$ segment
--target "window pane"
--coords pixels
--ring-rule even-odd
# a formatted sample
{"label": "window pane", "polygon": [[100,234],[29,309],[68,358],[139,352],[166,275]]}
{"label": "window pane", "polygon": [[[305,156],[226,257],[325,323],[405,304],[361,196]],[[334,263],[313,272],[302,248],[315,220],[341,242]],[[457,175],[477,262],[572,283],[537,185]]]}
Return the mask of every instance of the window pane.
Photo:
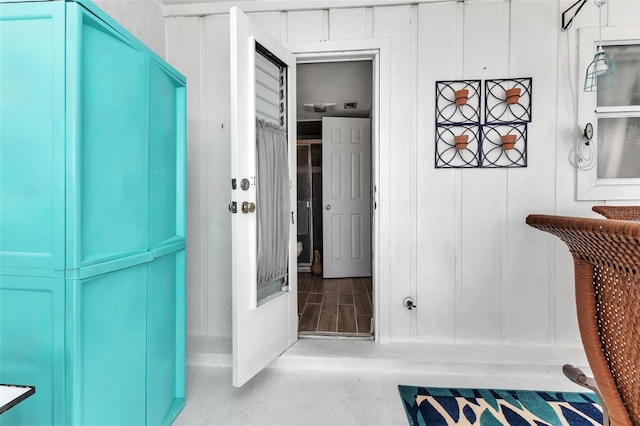
{"label": "window pane", "polygon": [[640,68],[640,44],[630,45],[604,46],[605,51],[615,63],[617,80],[617,84],[614,87],[597,92],[597,102],[598,106],[617,106],[640,105],[640,74],[638,71]]}
{"label": "window pane", "polygon": [[598,151],[597,178],[640,178],[640,117],[631,117],[629,118],[607,118],[598,120]]}

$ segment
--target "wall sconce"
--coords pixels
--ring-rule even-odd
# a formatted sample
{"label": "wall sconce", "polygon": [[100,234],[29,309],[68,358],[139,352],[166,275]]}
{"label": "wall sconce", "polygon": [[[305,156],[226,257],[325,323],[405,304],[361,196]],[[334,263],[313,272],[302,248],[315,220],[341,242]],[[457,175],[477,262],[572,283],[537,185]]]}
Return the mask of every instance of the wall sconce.
{"label": "wall sconce", "polygon": [[[585,78],[584,87],[584,91],[589,92],[607,89],[614,86],[617,82],[615,66],[615,62],[609,57],[602,47],[601,24],[601,7],[609,1],[607,0],[594,0],[595,5],[599,8],[599,43],[598,48],[593,60],[587,68]],[[588,0],[578,0],[562,13],[561,31],[568,31],[574,19]],[[573,14],[569,19],[566,15],[574,10]]]}

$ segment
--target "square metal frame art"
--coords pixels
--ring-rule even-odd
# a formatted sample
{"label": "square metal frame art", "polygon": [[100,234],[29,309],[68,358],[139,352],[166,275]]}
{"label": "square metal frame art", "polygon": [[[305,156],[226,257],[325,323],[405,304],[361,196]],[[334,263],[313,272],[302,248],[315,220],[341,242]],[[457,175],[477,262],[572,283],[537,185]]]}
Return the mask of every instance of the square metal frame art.
{"label": "square metal frame art", "polygon": [[[484,168],[527,167],[527,123],[531,122],[532,102],[532,78],[504,79],[485,80],[484,97],[482,97],[481,80],[457,80],[436,82],[435,168]],[[484,118],[484,124],[481,123],[480,117]]]}

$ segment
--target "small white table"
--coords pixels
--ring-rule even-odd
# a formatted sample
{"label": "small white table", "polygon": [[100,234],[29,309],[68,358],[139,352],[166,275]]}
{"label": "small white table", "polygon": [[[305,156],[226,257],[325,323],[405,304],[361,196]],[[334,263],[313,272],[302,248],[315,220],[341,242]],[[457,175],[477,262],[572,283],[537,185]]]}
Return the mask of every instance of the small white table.
{"label": "small white table", "polygon": [[35,386],[12,385],[6,384],[0,384],[0,414],[1,414],[24,400],[35,393]]}

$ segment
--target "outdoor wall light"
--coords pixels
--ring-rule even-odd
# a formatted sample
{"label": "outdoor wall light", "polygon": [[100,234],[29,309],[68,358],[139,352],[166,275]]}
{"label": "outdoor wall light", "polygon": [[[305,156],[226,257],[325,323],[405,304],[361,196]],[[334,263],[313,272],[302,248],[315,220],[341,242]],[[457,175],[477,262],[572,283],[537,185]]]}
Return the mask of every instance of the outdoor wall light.
{"label": "outdoor wall light", "polygon": [[589,92],[604,90],[613,86],[617,83],[615,63],[604,50],[602,46],[602,37],[601,33],[602,23],[601,15],[602,9],[602,5],[606,4],[608,0],[594,0],[599,10],[599,44],[598,49],[592,61],[588,66],[586,72],[584,86],[584,91]]}

